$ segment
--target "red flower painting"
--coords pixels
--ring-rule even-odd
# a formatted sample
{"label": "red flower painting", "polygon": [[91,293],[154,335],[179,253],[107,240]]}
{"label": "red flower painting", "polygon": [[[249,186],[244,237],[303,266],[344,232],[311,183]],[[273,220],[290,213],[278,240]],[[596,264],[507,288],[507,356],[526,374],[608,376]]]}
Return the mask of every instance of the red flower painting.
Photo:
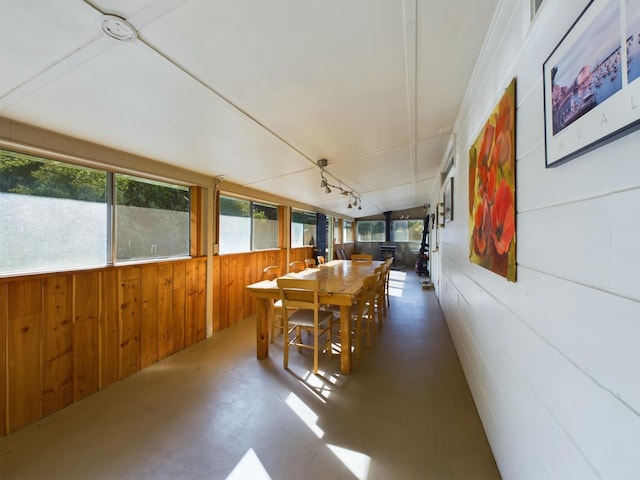
{"label": "red flower painting", "polygon": [[516,281],[516,219],[515,196],[515,101],[516,82],[514,78],[472,146],[469,153],[469,206],[470,260],[512,281]]}

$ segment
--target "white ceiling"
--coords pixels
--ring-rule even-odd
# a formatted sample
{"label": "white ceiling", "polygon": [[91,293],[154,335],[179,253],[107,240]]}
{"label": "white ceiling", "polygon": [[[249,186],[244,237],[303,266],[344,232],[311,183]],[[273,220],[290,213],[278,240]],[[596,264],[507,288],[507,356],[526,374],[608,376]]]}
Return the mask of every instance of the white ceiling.
{"label": "white ceiling", "polygon": [[[266,191],[348,217],[360,217],[424,205],[428,199],[454,123],[498,0],[221,0],[2,0],[0,40],[0,116],[192,170],[259,190]],[[123,43],[100,33],[102,14],[119,15],[136,27],[139,39]],[[347,209],[347,198],[334,188],[330,195],[320,188],[320,173],[315,163],[322,158],[328,159],[328,182],[355,192],[362,200],[362,210]]]}

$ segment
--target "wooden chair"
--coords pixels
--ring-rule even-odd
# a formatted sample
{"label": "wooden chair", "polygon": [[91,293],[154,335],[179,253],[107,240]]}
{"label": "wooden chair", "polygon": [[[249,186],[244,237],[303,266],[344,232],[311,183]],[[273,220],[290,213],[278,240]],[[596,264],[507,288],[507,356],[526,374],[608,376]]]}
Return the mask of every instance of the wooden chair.
{"label": "wooden chair", "polygon": [[304,260],[305,266],[307,268],[314,268],[316,265],[316,260],[313,258],[308,258]]}
{"label": "wooden chair", "polygon": [[380,274],[376,273],[364,278],[362,290],[356,301],[356,312],[351,319],[354,323],[352,332],[355,338],[355,350],[356,358],[360,358],[361,352],[361,339],[364,334],[366,337],[366,344],[369,349],[371,346],[371,334],[376,332],[376,320],[375,297],[377,290],[379,275]]}
{"label": "wooden chair", "polygon": [[389,269],[386,263],[376,268],[375,272],[379,274],[376,284],[375,301],[375,305],[377,313],[378,323],[378,328],[383,328],[384,318],[387,312],[386,306],[385,291],[385,280]]}
{"label": "wooden chair", "polygon": [[366,254],[355,254],[355,253],[351,255],[351,259],[353,262],[357,262],[372,263],[373,257],[372,255]]}
{"label": "wooden chair", "polygon": [[[317,375],[320,349],[327,347],[331,355],[331,338],[330,331],[333,319],[333,313],[321,310],[318,296],[319,281],[307,279],[279,278],[277,282],[280,290],[283,307],[284,333],[284,369],[288,368],[288,355],[290,346],[296,346],[300,352],[304,348],[313,350],[313,373]],[[301,334],[303,329],[312,333],[313,345],[303,343]],[[320,345],[320,339],[325,334],[327,338],[323,345]],[[296,334],[292,339],[291,333]]]}
{"label": "wooden chair", "polygon": [[387,304],[387,307],[390,307],[390,300],[389,287],[390,275],[391,267],[395,258],[391,257],[385,260],[386,268],[385,289],[385,296]]}
{"label": "wooden chair", "polygon": [[336,255],[339,260],[346,260],[346,256],[344,250],[340,249],[337,249],[336,251]]}
{"label": "wooden chair", "polygon": [[289,272],[296,273],[303,271],[306,267],[306,266],[304,261],[293,261],[289,263]]}
{"label": "wooden chair", "polygon": [[[283,332],[282,305],[281,300],[272,301],[269,323],[269,331],[270,341],[273,342],[276,328]],[[263,279],[272,281],[281,276],[282,274],[280,266],[266,266],[263,271]]]}

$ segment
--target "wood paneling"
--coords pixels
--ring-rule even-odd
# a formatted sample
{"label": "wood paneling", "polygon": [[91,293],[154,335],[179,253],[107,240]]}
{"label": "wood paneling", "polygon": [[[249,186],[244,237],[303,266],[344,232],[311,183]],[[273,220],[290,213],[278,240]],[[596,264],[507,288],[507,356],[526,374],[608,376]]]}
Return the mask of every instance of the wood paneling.
{"label": "wood paneling", "polygon": [[0,436],[7,435],[7,399],[6,395],[7,389],[7,342],[5,341],[7,338],[7,307],[6,284],[0,283],[0,369]]}
{"label": "wood paneling", "polygon": [[196,318],[196,334],[197,342],[206,339],[206,302],[207,262],[206,258],[202,258],[197,262],[198,266],[198,274],[196,283],[197,289],[197,297],[195,309],[192,313]]}
{"label": "wood paneling", "polygon": [[79,400],[99,390],[99,300],[100,296],[99,285],[99,272],[83,272],[75,274],[75,283],[73,348],[74,368],[73,385],[74,401]]}
{"label": "wood paneling", "polygon": [[172,269],[171,264],[159,264],[157,276],[157,304],[158,326],[158,360],[163,359],[170,355],[173,349],[172,294]]}
{"label": "wood paneling", "polygon": [[185,347],[192,345],[198,341],[198,329],[199,319],[198,310],[199,276],[199,268],[202,263],[196,262],[191,262],[186,268],[186,277],[185,292],[186,296],[185,303]]}
{"label": "wood paneling", "polygon": [[[255,301],[245,292],[245,287],[262,279],[262,272],[265,267],[271,265],[279,265],[286,273],[286,250],[280,249],[219,256],[215,256],[213,260],[213,328],[214,332],[221,330],[254,313],[256,308]],[[309,258],[313,253],[313,247],[305,247],[291,251],[295,259]]]}
{"label": "wood paneling", "polygon": [[73,399],[73,311],[73,280],[71,275],[54,276],[43,279],[44,298],[43,353],[44,358],[43,383],[43,415],[48,415],[72,403]]}
{"label": "wood paneling", "polygon": [[[205,338],[206,332],[206,257],[186,260],[131,266],[111,267],[87,271],[0,279],[0,417],[0,434],[7,434],[92,393]],[[277,264],[286,272],[287,250],[276,249],[235,255],[214,256],[212,274],[212,319],[214,332],[232,325],[255,312],[255,303],[245,291],[246,285],[260,281],[264,267]],[[309,258],[314,252],[310,246],[291,251],[291,260]]]}
{"label": "wood paneling", "polygon": [[8,315],[7,347],[8,351],[8,431],[12,432],[42,417],[42,280],[21,280],[7,285]]}
{"label": "wood paneling", "polygon": [[206,258],[135,266],[111,267],[88,271],[0,279],[0,435],[5,435],[60,409],[185,347],[205,338]]}
{"label": "wood paneling", "polygon": [[119,289],[120,309],[120,378],[124,378],[140,370],[140,323],[141,311],[140,298],[141,288],[140,267],[129,267],[120,270],[119,275],[120,291]]}
{"label": "wood paneling", "polygon": [[158,270],[155,264],[142,267],[141,274],[141,307],[140,330],[140,348],[141,354],[140,363],[140,367],[144,368],[157,362],[158,358],[158,317],[157,313],[158,309],[157,297],[158,293],[157,282]]}
{"label": "wood paneling", "polygon": [[172,303],[173,343],[171,353],[174,353],[184,348],[185,336],[185,310],[186,288],[186,268],[185,264],[173,264],[173,280]]}
{"label": "wood paneling", "polygon": [[99,386],[103,388],[117,381],[119,378],[120,369],[119,364],[120,337],[119,332],[119,320],[120,310],[118,298],[118,271],[115,269],[108,269],[100,272],[102,298],[100,312],[100,379]]}

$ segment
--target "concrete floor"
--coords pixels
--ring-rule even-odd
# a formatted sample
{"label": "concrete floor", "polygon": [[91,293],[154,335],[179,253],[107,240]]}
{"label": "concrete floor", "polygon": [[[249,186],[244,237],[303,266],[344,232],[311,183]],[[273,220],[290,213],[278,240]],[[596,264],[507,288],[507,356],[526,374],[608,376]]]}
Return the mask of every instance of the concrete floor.
{"label": "concrete floor", "polygon": [[358,361],[355,357],[352,375],[339,375],[339,356],[321,356],[319,376],[308,373],[313,361],[310,352],[291,351],[289,372],[282,368],[282,343],[272,344],[269,360],[255,360],[255,323],[252,317],[212,337],[22,430],[0,440],[0,480],[27,479],[383,479],[500,479],[499,475],[436,298],[433,291],[421,290],[420,278],[413,272],[392,271],[390,311],[384,328]]}

